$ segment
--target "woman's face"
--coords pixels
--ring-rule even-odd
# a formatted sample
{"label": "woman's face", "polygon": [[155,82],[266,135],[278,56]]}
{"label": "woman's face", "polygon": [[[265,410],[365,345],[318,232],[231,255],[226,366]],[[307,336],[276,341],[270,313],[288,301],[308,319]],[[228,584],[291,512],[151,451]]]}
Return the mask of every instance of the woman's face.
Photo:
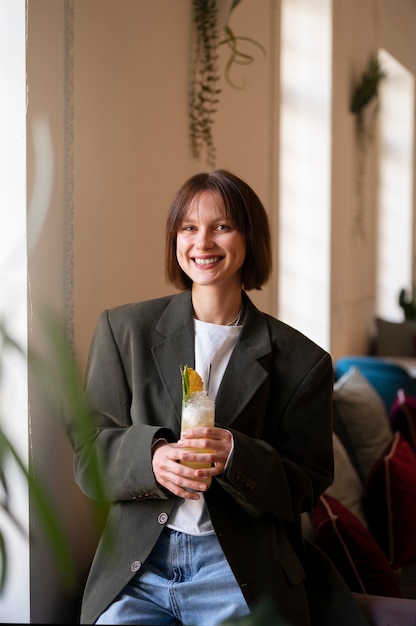
{"label": "woman's face", "polygon": [[222,200],[219,193],[207,191],[197,195],[193,200],[177,234],[177,259],[181,268],[195,284],[210,286],[216,285],[220,286],[237,285],[241,288],[241,270],[246,254],[245,236],[236,230],[226,216]]}

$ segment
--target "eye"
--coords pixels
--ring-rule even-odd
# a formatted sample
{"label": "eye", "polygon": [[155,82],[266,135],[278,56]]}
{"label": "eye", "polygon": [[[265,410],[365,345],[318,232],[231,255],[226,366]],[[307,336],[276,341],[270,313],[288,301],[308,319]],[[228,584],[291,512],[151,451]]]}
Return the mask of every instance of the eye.
{"label": "eye", "polygon": [[231,226],[229,224],[223,223],[219,223],[221,224],[216,225],[215,230],[223,232],[223,231],[227,231],[231,230]]}
{"label": "eye", "polygon": [[187,224],[182,226],[182,230],[186,232],[191,232],[195,230],[195,227],[192,225]]}

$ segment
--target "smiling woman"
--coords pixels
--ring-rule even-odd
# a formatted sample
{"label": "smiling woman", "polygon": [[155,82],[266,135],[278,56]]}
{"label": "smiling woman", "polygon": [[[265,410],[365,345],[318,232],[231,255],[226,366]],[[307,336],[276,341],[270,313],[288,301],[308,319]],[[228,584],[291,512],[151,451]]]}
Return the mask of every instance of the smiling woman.
{"label": "smiling woman", "polygon": [[[301,333],[257,309],[246,292],[261,289],[271,273],[271,238],[266,210],[254,190],[234,173],[219,170],[196,174],[182,184],[169,207],[166,228],[165,274],[181,293],[114,307],[102,312],[93,337],[86,375],[86,395],[94,421],[87,433],[70,424],[68,431],[74,450],[75,480],[88,497],[97,497],[88,470],[92,450],[97,456],[111,506],[107,525],[95,555],[83,598],[80,623],[115,624],[132,623],[161,624],[168,619],[185,624],[217,624],[249,614],[262,600],[271,598],[274,612],[297,626],[363,624],[351,594],[327,562],[329,580],[337,591],[324,590],[325,602],[315,601],[313,616],[307,596],[314,573],[314,557],[303,543],[300,513],[312,510],[332,479],[332,360],[329,354]],[[208,381],[206,392],[215,404],[215,425],[194,425],[182,433],[180,428],[183,398],[183,363]],[[336,616],[326,595],[337,597]],[[181,580],[177,582],[174,571],[182,571]],[[118,551],[107,551],[109,540]],[[321,576],[326,565],[318,564]]]}

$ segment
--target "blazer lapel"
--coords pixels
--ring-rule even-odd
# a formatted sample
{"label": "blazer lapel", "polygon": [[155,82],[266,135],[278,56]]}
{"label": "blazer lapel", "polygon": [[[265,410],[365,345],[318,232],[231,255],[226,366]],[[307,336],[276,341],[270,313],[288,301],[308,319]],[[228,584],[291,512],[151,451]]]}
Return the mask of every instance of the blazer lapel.
{"label": "blazer lapel", "polygon": [[231,426],[234,421],[242,412],[268,376],[268,373],[261,364],[260,359],[271,352],[271,346],[267,321],[254,305],[248,297],[244,324],[239,340],[236,345],[229,362],[216,397],[217,412],[221,415],[221,426]]}
{"label": "blazer lapel", "polygon": [[180,366],[187,365],[194,368],[194,336],[191,295],[190,291],[185,291],[172,298],[156,325],[157,331],[166,337],[151,349],[161,378],[174,406],[177,418],[180,424],[182,401],[182,390]]}
{"label": "blazer lapel", "polygon": [[[271,352],[268,326],[265,318],[245,294],[246,302],[245,322],[239,339],[234,349],[216,397],[217,410],[221,417],[221,426],[229,426],[241,413],[267,377],[268,373],[258,360]],[[155,329],[165,337],[162,341],[153,347],[152,351],[161,378],[174,406],[178,421],[180,422],[182,401],[182,389],[179,365],[188,365],[193,368],[195,362],[194,349],[194,334],[192,310],[191,291],[186,291],[174,296],[157,323]]]}

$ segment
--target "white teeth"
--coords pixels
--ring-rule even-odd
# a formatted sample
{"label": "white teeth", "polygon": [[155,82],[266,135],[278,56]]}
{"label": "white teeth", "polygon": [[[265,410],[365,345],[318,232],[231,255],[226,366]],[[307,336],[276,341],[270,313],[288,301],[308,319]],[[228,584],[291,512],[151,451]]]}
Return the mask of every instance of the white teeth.
{"label": "white teeth", "polygon": [[204,259],[196,258],[194,259],[197,264],[202,265],[206,265],[217,262],[220,260],[220,257],[212,257],[214,258]]}

